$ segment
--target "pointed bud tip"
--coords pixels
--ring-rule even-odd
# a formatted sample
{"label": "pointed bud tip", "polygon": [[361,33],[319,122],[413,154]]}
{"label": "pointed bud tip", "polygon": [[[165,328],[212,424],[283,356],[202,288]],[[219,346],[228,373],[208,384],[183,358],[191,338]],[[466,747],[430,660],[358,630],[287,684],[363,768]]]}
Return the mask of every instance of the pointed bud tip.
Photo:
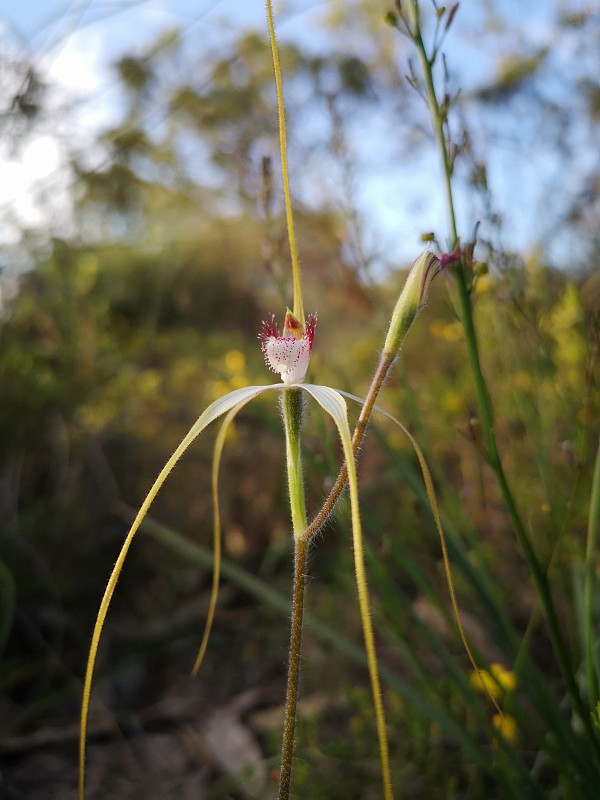
{"label": "pointed bud tip", "polygon": [[292,311],[288,308],[285,316],[283,334],[287,336],[299,339],[304,335],[303,327],[298,319],[294,315]]}
{"label": "pointed bud tip", "polygon": [[399,349],[409,329],[417,315],[424,307],[427,301],[430,286],[434,278],[443,268],[441,259],[433,253],[426,250],[416,259],[411,268],[400,296],[395,307],[389,329],[384,346],[384,354],[395,355]]}
{"label": "pointed bud tip", "polygon": [[460,239],[458,239],[453,249],[450,253],[445,253],[441,254],[439,258],[442,270],[460,261],[462,257],[462,252],[460,243]]}

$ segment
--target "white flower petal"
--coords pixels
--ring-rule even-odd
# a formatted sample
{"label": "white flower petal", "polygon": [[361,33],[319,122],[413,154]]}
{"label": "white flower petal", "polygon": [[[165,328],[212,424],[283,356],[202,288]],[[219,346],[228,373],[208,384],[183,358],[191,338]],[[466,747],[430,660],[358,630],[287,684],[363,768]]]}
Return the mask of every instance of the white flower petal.
{"label": "white flower petal", "polygon": [[301,339],[278,337],[271,337],[264,343],[264,351],[266,360],[270,368],[280,375],[285,384],[290,384],[302,382],[307,372],[310,356],[310,343],[306,337]]}

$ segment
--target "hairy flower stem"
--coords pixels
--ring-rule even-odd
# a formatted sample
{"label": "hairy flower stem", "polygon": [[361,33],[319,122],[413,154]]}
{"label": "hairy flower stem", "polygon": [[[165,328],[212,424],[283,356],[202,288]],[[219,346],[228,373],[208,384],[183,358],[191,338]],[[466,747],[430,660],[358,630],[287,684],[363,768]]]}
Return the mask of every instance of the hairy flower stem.
{"label": "hairy flower stem", "polygon": [[278,796],[279,800],[288,800],[290,794],[298,692],[304,605],[305,579],[307,555],[309,543],[298,536],[294,540],[295,547],[293,592],[288,669],[281,757],[279,792]]}
{"label": "hairy flower stem", "polygon": [[302,391],[298,389],[290,389],[283,392],[282,405],[286,442],[286,454],[289,494],[294,536],[294,574],[290,642],[281,761],[279,792],[279,800],[288,800],[290,795],[299,677],[303,618],[306,563],[309,543],[302,535],[307,525],[300,446],[303,409]]}
{"label": "hairy flower stem", "polygon": [[[536,555],[518,510],[502,464],[495,433],[493,407],[482,369],[470,295],[466,277],[464,259],[453,267],[458,293],[459,311],[464,330],[469,361],[474,381],[478,407],[486,448],[486,460],[495,474],[508,513],[520,545],[530,568],[547,622],[550,635],[559,666],[575,707],[596,748],[600,752],[598,738],[576,683],[569,653],[558,620],[546,572]],[[433,76],[433,60],[428,55],[421,33],[419,4],[418,0],[408,0],[407,7],[409,12],[411,37],[417,51],[425,86],[427,104],[430,111],[433,129],[442,162],[442,169],[452,246],[458,242],[458,235],[452,185],[452,169],[447,142],[444,130],[445,116],[438,101]]]}
{"label": "hairy flower stem", "polygon": [[[367,425],[375,403],[395,358],[395,354],[383,352],[381,356],[358,420],[352,439],[353,452],[356,455],[366,431]],[[345,461],[341,468],[334,485],[320,510],[310,524],[301,534],[302,540],[309,541],[320,529],[332,512],[346,483],[348,475]]]}

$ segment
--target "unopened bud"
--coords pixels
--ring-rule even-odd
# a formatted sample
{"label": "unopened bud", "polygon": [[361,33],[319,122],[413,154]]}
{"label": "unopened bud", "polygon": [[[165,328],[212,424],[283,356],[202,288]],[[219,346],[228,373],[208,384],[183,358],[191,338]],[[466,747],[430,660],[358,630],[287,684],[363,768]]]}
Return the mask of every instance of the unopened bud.
{"label": "unopened bud", "polygon": [[425,251],[413,264],[407,277],[404,287],[394,310],[389,329],[384,346],[384,355],[395,355],[399,349],[412,323],[427,301],[431,283],[435,277],[442,269],[442,263],[438,257],[429,251]]}
{"label": "unopened bud", "polygon": [[304,334],[304,330],[299,320],[294,315],[291,310],[287,307],[284,323],[283,336],[297,339],[301,339]]}

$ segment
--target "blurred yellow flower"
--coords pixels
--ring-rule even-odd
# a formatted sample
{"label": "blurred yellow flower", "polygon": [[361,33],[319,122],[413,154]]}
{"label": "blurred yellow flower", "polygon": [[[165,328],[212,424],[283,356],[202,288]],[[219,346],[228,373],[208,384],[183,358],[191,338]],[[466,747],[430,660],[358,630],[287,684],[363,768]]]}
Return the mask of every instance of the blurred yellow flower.
{"label": "blurred yellow flower", "polygon": [[492,718],[492,723],[494,727],[505,740],[511,742],[515,742],[517,737],[517,724],[515,718],[510,715],[506,715],[494,714]]}
{"label": "blurred yellow flower", "polygon": [[243,375],[235,375],[231,377],[228,385],[229,391],[242,388],[248,385],[248,381],[246,379]]}
{"label": "blurred yellow flower", "polygon": [[512,381],[514,388],[520,391],[530,391],[533,387],[533,381],[532,376],[528,373],[522,370],[517,370],[512,376]]}
{"label": "blurred yellow flower", "polygon": [[431,322],[429,326],[429,330],[431,335],[437,338],[443,338],[446,324],[443,320],[437,319]]}
{"label": "blurred yellow flower", "polygon": [[478,276],[475,282],[474,286],[476,294],[482,294],[487,292],[491,287],[492,280],[490,274],[483,274]]}
{"label": "blurred yellow flower", "polygon": [[463,333],[462,324],[457,320],[449,323],[438,319],[429,324],[429,330],[432,336],[443,339],[449,342],[456,342],[462,337]]}
{"label": "blurred yellow flower", "polygon": [[462,394],[455,390],[450,389],[445,392],[441,399],[441,404],[444,409],[452,413],[459,411],[464,407],[464,399]]}
{"label": "blurred yellow flower", "polygon": [[562,296],[551,312],[551,328],[552,332],[569,330],[579,326],[583,316],[580,293],[577,287],[570,283],[566,288]]}
{"label": "blurred yellow flower", "polygon": [[470,678],[471,685],[477,690],[488,695],[497,700],[501,698],[506,692],[510,692],[514,690],[516,686],[516,677],[514,673],[508,670],[500,663],[492,663],[489,670],[472,671]]}
{"label": "blurred yellow flower", "polygon": [[462,324],[458,321],[454,321],[444,326],[443,338],[447,341],[450,342],[455,342],[460,340],[463,334],[463,329]]}
{"label": "blurred yellow flower", "polygon": [[161,382],[161,376],[158,370],[152,369],[146,369],[137,376],[135,383],[135,389],[137,393],[143,396],[147,396],[152,395],[158,392]]}
{"label": "blurred yellow flower", "polygon": [[243,371],[246,363],[245,355],[240,350],[234,349],[227,352],[225,356],[225,366],[228,372],[232,374],[238,374]]}

